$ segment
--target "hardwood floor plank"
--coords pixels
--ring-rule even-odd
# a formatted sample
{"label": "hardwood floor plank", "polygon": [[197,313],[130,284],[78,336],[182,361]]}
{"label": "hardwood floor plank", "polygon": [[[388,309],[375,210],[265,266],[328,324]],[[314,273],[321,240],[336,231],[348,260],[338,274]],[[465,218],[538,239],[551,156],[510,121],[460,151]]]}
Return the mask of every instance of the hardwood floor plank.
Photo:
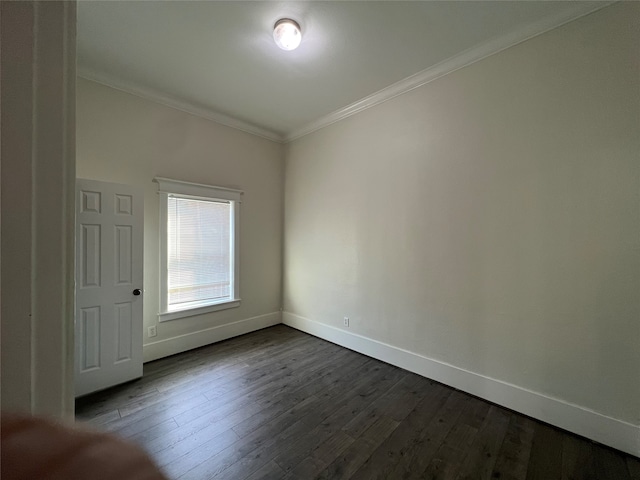
{"label": "hardwood floor plank", "polygon": [[342,431],[337,431],[337,432],[317,447],[311,452],[311,457],[315,458],[321,461],[324,466],[316,472],[316,474],[323,470],[327,466],[345,450],[354,442],[354,439],[350,436]]}
{"label": "hardwood floor plank", "polygon": [[422,478],[423,473],[436,455],[440,447],[458,421],[466,406],[465,403],[467,396],[454,390],[449,396],[434,418],[427,424],[422,432],[413,446],[413,451],[408,451],[403,462],[399,463],[394,470],[394,475],[404,478]]}
{"label": "hardwood floor plank", "polygon": [[562,471],[561,476],[561,480],[597,480],[594,468],[594,454],[592,442],[573,435],[568,435],[563,437]]}
{"label": "hardwood floor plank", "polygon": [[380,416],[387,416],[400,421],[404,419],[415,407],[419,402],[428,389],[429,384],[419,377],[411,374],[407,374],[402,376],[400,380],[393,386],[389,390],[383,397],[376,402],[372,403],[369,407],[354,417],[343,429],[347,433],[353,437],[356,438],[364,431],[370,427]]}
{"label": "hardwood floor plank", "polygon": [[[183,383],[190,384],[197,383],[202,387],[204,378],[208,383],[224,376],[232,380],[242,373],[253,373],[260,365],[269,364],[280,353],[288,354],[288,352],[300,345],[313,345],[308,338],[300,336],[283,343],[273,341],[266,345],[254,345],[248,352],[241,349],[229,351],[223,350],[215,350],[210,347],[202,347],[207,350],[198,349],[192,361],[184,364],[169,373],[165,372],[160,376],[156,373],[142,379],[150,385],[155,386],[158,390],[163,391],[180,388]],[[323,344],[318,344],[318,348]]]}
{"label": "hardwood floor plank", "polygon": [[[202,456],[192,459],[188,465],[190,468],[181,473],[187,473],[192,470],[196,471],[190,473],[192,478],[208,478],[224,470],[244,456],[249,454],[271,440],[274,432],[278,432],[287,428],[297,421],[296,417],[298,412],[304,412],[313,407],[317,401],[317,397],[309,397],[299,404],[292,408],[289,415],[283,415],[279,418],[271,422],[265,427],[254,432],[249,436],[243,439],[228,445],[219,453],[215,453],[208,456]],[[203,443],[203,453],[209,450]],[[236,439],[240,438],[232,430]],[[208,436],[204,435],[205,441]]]}
{"label": "hardwood floor plank", "polygon": [[[357,373],[359,377],[350,382],[335,386],[334,389],[339,389],[341,393],[336,396],[334,392],[329,391],[318,395],[319,401],[318,407],[304,416],[294,425],[285,431],[277,438],[278,442],[270,442],[239,461],[220,474],[221,479],[236,479],[239,471],[259,468],[266,458],[273,458],[286,473],[304,458],[304,454],[313,448],[321,441],[338,429],[344,424],[344,416],[348,414],[348,409],[357,408],[358,404],[366,401],[370,393],[362,390],[368,386],[369,380],[381,380],[385,372],[393,368],[386,365],[367,361]],[[340,403],[335,403],[336,397]]]}
{"label": "hardwood floor plank", "polygon": [[165,473],[171,478],[178,478],[191,470],[194,466],[205,462],[219,453],[233,445],[238,441],[237,435],[231,430],[226,430],[222,432],[204,437],[199,441],[192,443],[184,443],[176,444],[168,449],[155,453],[154,457]]}
{"label": "hardwood floor plank", "polygon": [[283,471],[280,468],[273,460],[268,463],[245,479],[248,480],[278,480],[282,479],[285,475]]}
{"label": "hardwood floor plank", "polygon": [[[346,395],[351,396],[350,400],[341,405],[334,405],[332,414],[324,419],[303,437],[298,439],[292,447],[275,457],[275,460],[285,472],[289,472],[306,457],[312,454],[318,446],[337,434],[347,422],[380,396],[399,380],[401,372],[397,369],[385,365],[372,375],[355,383],[353,391]],[[318,473],[331,462],[327,461],[317,473]]]}
{"label": "hardwood floor plank", "polygon": [[[302,396],[284,391],[279,391],[278,395],[271,397],[271,392],[267,391],[268,395],[264,398],[257,396],[253,396],[254,391],[245,395],[216,398],[205,405],[178,415],[174,418],[181,427],[170,436],[156,441],[146,447],[153,451],[158,451],[180,441],[185,438],[190,438],[204,428],[205,432],[200,434],[212,433],[215,427],[219,431],[233,427],[236,432],[239,426],[244,426],[250,419],[253,430],[274,415],[265,415],[264,411],[272,407],[276,407],[275,413],[279,414],[309,396],[309,392]],[[195,416],[194,410],[199,409],[202,414]],[[189,414],[188,418],[183,416]],[[255,419],[260,416],[259,421]]]}
{"label": "hardwood floor plank", "polygon": [[535,429],[526,480],[559,480],[561,477],[562,465],[562,435],[558,430],[545,424],[538,423]]}
{"label": "hardwood floor plank", "polygon": [[314,457],[306,457],[303,461],[298,464],[295,468],[288,473],[284,473],[283,480],[313,479],[317,474],[325,468],[326,464],[320,460]]}
{"label": "hardwood floor plank", "polygon": [[322,420],[323,411],[332,406],[326,403],[347,389],[353,380],[358,377],[361,373],[373,368],[375,362],[360,355],[353,354],[353,359],[350,364],[358,364],[358,368],[341,375],[336,375],[319,383],[319,388],[325,388],[323,392],[308,398],[288,411],[269,421],[244,438],[238,445],[224,451],[208,462],[197,465],[185,475],[185,478],[201,479],[220,475],[233,465],[236,475],[241,475],[245,464],[247,469],[254,468],[250,473],[261,466],[260,462],[264,462],[263,454],[265,449],[274,444],[289,441],[309,430],[309,415],[319,416],[318,422]]}
{"label": "hardwood floor plank", "polygon": [[77,399],[77,419],[91,427],[124,436],[145,448],[172,479],[215,480],[302,479],[449,479],[640,480],[640,461],[636,458],[541,423],[433,381],[281,325],[273,327],[146,364],[143,379]]}
{"label": "hardwood floor plank", "polygon": [[492,476],[504,480],[518,480],[526,478],[526,475],[535,427],[535,422],[528,418],[511,412],[511,416],[503,443],[498,455]]}
{"label": "hardwood floor plank", "polygon": [[158,402],[127,417],[123,417],[119,419],[104,425],[109,430],[125,438],[136,434],[153,427],[178,414],[195,406],[204,404],[209,401],[202,394],[196,395],[189,393],[185,393],[184,395],[171,398],[164,403]]}
{"label": "hardwood floor plank", "polygon": [[120,415],[118,409],[115,409],[110,411],[106,411],[99,413],[94,416],[89,416],[85,418],[76,416],[77,421],[81,422],[81,423],[95,427],[98,427],[114,421],[120,418]]}
{"label": "hardwood floor plank", "polygon": [[635,458],[628,455],[626,459],[627,466],[630,476],[632,480],[640,480],[640,458]]}
{"label": "hardwood floor plank", "polygon": [[[179,478],[199,480],[205,478],[240,478],[244,475],[249,475],[260,469],[271,460],[263,451],[262,445],[268,445],[275,441],[270,432],[265,432],[258,430],[241,441],[204,461],[194,463],[191,469]],[[307,428],[293,417],[294,424],[284,429],[293,435],[299,434]],[[317,402],[318,398],[310,398],[310,402]],[[229,477],[228,472],[231,468],[233,471]]]}
{"label": "hardwood floor plank", "polygon": [[[272,357],[266,357],[260,362],[250,365],[246,362],[238,362],[230,366],[218,365],[215,372],[211,370],[202,376],[194,377],[187,387],[170,389],[158,386],[159,393],[151,398],[147,398],[128,404],[120,408],[120,414],[124,418],[156,403],[166,402],[166,400],[175,396],[180,397],[196,391],[206,395],[209,390],[225,388],[225,392],[241,388],[254,382],[260,378],[268,378],[269,373],[278,369],[281,365],[279,361],[281,355],[292,355],[284,346],[280,346],[277,351],[272,351]],[[299,339],[298,343],[307,339]],[[288,345],[293,349],[295,345]]]}
{"label": "hardwood floor plank", "polygon": [[[162,413],[169,407],[180,425],[184,419],[182,415],[188,412],[195,412],[199,415],[204,410],[216,409],[219,403],[207,399],[203,400],[202,395],[195,395],[196,393],[201,394],[203,390],[209,387],[211,383],[206,383],[204,387],[200,384],[183,391],[171,392],[160,392],[150,404],[136,404],[135,410],[117,421],[108,423],[105,427],[124,436],[128,436],[139,432],[146,428],[150,428],[163,421]],[[252,385],[243,378],[242,382]],[[263,371],[258,372],[264,376]],[[259,385],[256,381],[255,386]]]}
{"label": "hardwood floor plank", "polygon": [[460,480],[469,480],[476,479],[489,480],[492,476],[495,464],[498,457],[498,452],[504,440],[511,415],[503,409],[497,406],[492,406],[484,418],[483,423],[470,449],[465,461],[460,470],[457,477]]}
{"label": "hardwood floor plank", "polygon": [[460,467],[472,442],[477,430],[465,424],[461,424],[455,426],[448,436],[446,442],[440,448],[423,473],[420,478],[434,480],[452,480],[456,477]]}
{"label": "hardwood floor plank", "polygon": [[234,431],[241,437],[245,437],[269,421],[280,416],[305,399],[310,397],[314,397],[322,389],[317,385],[309,383],[291,392],[281,392],[272,399],[262,403],[264,408],[258,412],[246,418],[241,422],[234,426]]}
{"label": "hardwood floor plank", "polygon": [[177,428],[179,427],[172,417],[171,418],[163,422],[150,428],[134,434],[128,437],[128,440],[139,444],[144,447],[145,444],[157,438],[162,438]]}
{"label": "hardwood floor plank", "polygon": [[478,420],[479,415],[486,415],[490,410],[490,406],[474,397],[465,396],[464,407],[460,416],[449,432],[420,477],[427,479],[440,479],[453,480],[457,477],[466,460],[472,453],[471,446],[477,438],[480,427]]}
{"label": "hardwood floor plank", "polygon": [[[304,395],[300,395],[295,392],[278,391],[278,395],[272,396],[273,392],[262,390],[263,394],[267,393],[266,398],[254,395],[254,391],[238,397],[217,398],[209,402],[205,408],[201,408],[203,414],[193,418],[191,410],[175,417],[176,421],[181,425],[180,432],[175,432],[183,437],[190,437],[200,430],[214,424],[223,429],[232,428],[242,435],[247,433],[246,423],[250,421],[252,430],[270,418],[283,412],[310,395],[309,391],[303,391]],[[149,447],[155,451],[159,446],[157,442]],[[189,413],[190,417],[184,418],[185,413]],[[312,377],[311,381],[317,380]],[[275,387],[278,387],[277,381]],[[269,410],[268,414],[264,413]]]}
{"label": "hardwood floor plank", "polygon": [[144,396],[157,394],[157,389],[141,383],[141,380],[135,380],[121,385],[76,399],[75,404],[75,414],[77,419],[83,420],[87,420],[118,408],[130,401],[134,401]]}
{"label": "hardwood floor plank", "polygon": [[[215,415],[208,415],[199,419],[191,423],[177,428],[169,434],[157,438],[143,446],[151,453],[160,453],[165,452],[169,449],[174,452],[187,452],[205,443],[210,439],[228,430],[232,430],[233,426],[243,419],[248,413],[242,408],[240,408],[228,413],[223,409]],[[229,405],[228,408],[234,408],[234,405]]]}
{"label": "hardwood floor plank", "polygon": [[170,402],[180,402],[182,399],[197,395],[202,396],[206,399],[203,395],[207,392],[206,384],[196,383],[184,390],[168,391],[156,391],[154,394],[141,399],[137,399],[132,402],[128,402],[120,406],[119,410],[121,418],[120,425],[124,425],[130,420],[142,418],[148,412],[158,409],[162,409],[164,405]]}
{"label": "hardwood floor plank", "polygon": [[286,343],[286,338],[282,335],[266,329],[258,335],[251,337],[242,336],[191,350],[186,354],[180,354],[167,357],[144,364],[144,370],[143,383],[156,381],[164,376],[178,372],[188,370],[196,365],[204,365],[202,360],[211,359],[224,359],[230,362],[237,361],[244,361],[254,353],[260,353],[272,346],[278,344]]}
{"label": "hardwood floor plank", "polygon": [[[354,479],[364,479],[387,478],[404,456],[406,451],[411,449],[411,445],[420,435],[425,425],[434,417],[450,395],[448,391],[438,388],[427,389],[420,401],[406,418],[378,448],[353,476]],[[425,384],[429,383],[425,379]]]}
{"label": "hardwood floor plank", "polygon": [[323,470],[316,478],[321,479],[344,479],[351,478],[354,473],[364,464],[383,441],[387,439],[398,426],[399,422],[383,415],[377,417],[371,425],[349,447]]}
{"label": "hardwood floor plank", "polygon": [[631,478],[624,456],[620,453],[608,447],[604,447],[594,450],[594,469],[596,478],[602,478],[608,476],[621,480],[630,480]]}
{"label": "hardwood floor plank", "polygon": [[403,461],[398,463],[391,474],[394,478],[415,479],[420,478],[436,454],[438,450],[458,420],[465,408],[467,395],[457,391],[450,391],[450,395],[437,413],[425,427],[410,448],[406,450]]}
{"label": "hardwood floor plank", "polygon": [[278,374],[271,377],[271,381],[268,379],[245,385],[243,388],[233,389],[223,394],[212,397],[205,393],[210,402],[204,406],[199,406],[176,416],[176,421],[181,425],[185,425],[210,412],[219,409],[220,405],[231,404],[239,407],[259,400],[266,407],[270,404],[277,403],[284,395],[295,395],[295,390],[312,381],[317,381],[321,375],[315,375],[323,366],[323,362],[310,362],[306,364],[302,364],[286,369],[280,369]]}

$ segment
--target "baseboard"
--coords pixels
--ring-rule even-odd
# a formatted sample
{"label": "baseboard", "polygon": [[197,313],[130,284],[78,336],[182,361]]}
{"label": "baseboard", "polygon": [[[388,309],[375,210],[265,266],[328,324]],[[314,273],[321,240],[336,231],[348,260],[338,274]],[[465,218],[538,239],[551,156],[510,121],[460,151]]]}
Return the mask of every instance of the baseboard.
{"label": "baseboard", "polygon": [[189,333],[163,340],[147,344],[143,346],[143,356],[144,362],[150,361],[183,352],[217,342],[248,333],[281,323],[282,313],[278,311],[237,321],[230,323]]}
{"label": "baseboard", "polygon": [[356,334],[287,312],[283,312],[282,322],[289,326],[390,364],[397,366],[545,422],[633,455],[640,456],[640,427],[555,398],[495,379],[488,377]]}

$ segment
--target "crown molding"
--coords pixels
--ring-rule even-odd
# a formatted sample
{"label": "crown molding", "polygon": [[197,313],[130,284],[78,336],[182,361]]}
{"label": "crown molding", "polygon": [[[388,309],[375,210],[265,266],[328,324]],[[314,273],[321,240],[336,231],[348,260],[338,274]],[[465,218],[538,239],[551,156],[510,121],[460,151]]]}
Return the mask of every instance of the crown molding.
{"label": "crown molding", "polygon": [[162,92],[130,82],[121,80],[99,72],[83,67],[78,67],[77,72],[77,76],[154,102],[236,129],[279,143],[284,143],[284,137],[276,132],[266,129],[215,111],[211,109],[182,100]]}
{"label": "crown molding", "polygon": [[605,1],[586,4],[577,4],[564,13],[547,17],[522,28],[479,45],[447,59],[433,66],[399,81],[349,105],[324,116],[288,133],[283,139],[287,143],[389,100],[433,81],[448,74],[537,36],[606,7],[617,2],[613,1]]}
{"label": "crown molding", "polygon": [[211,109],[132,82],[124,81],[84,67],[78,67],[77,72],[78,76],[139,97],[236,129],[279,143],[287,143],[311,133],[429,83],[448,74],[530,39],[618,2],[614,1],[595,1],[587,4],[573,4],[571,8],[561,14],[549,16],[529,25],[469,49],[380,90],[353,103],[317,119],[284,135],[215,111]]}

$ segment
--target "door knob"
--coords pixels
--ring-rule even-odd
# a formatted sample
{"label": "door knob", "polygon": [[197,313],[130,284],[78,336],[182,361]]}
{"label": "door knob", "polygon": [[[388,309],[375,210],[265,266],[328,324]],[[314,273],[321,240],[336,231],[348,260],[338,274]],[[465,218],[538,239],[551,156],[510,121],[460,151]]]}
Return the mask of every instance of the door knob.
{"label": "door knob", "polygon": [[132,293],[133,293],[134,296],[139,296],[141,294],[141,290],[139,289],[134,289]]}

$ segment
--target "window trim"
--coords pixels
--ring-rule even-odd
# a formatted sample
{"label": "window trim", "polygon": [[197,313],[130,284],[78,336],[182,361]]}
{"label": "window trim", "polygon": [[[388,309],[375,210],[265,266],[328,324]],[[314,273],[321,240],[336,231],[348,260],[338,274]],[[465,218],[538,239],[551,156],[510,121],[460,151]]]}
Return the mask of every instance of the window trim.
{"label": "window trim", "polygon": [[[158,184],[158,193],[160,201],[160,226],[159,230],[160,242],[160,309],[158,316],[160,322],[193,316],[236,307],[240,306],[239,283],[239,229],[240,221],[239,214],[241,198],[243,191],[229,188],[213,186],[176,180],[160,177],[156,177],[152,180]],[[188,309],[173,311],[168,311],[167,306],[168,274],[167,256],[168,238],[167,232],[168,198],[172,195],[187,198],[230,203],[232,210],[230,230],[233,234],[233,266],[231,270],[233,295],[219,302]]]}

